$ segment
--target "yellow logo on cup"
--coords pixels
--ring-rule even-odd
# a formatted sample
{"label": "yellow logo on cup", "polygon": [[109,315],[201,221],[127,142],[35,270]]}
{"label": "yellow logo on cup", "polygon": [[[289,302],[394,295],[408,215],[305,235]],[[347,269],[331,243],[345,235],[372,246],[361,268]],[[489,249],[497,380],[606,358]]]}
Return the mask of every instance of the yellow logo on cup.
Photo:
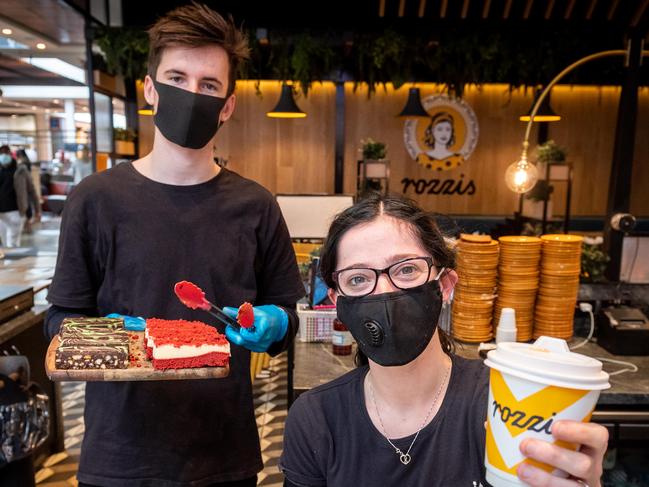
{"label": "yellow logo on cup", "polygon": [[575,450],[577,446],[555,441],[551,434],[551,427],[554,421],[564,418],[568,419],[580,418],[584,422],[589,421],[594,405],[591,396],[599,391],[578,390],[539,384],[504,374],[492,368],[490,372],[490,382],[486,452],[487,462],[494,468],[515,476],[518,465],[522,462],[531,463],[550,472],[552,467],[526,459],[520,452],[518,446],[524,438],[532,437]]}

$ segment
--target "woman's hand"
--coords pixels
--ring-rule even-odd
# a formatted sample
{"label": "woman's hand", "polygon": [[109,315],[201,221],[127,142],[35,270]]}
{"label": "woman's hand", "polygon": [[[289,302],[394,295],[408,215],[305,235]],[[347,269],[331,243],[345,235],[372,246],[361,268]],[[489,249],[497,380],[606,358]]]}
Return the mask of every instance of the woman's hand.
{"label": "woman's hand", "polygon": [[525,456],[552,466],[569,474],[570,478],[560,478],[531,465],[523,463],[518,469],[518,474],[521,479],[528,484],[535,487],[581,487],[585,484],[589,487],[601,487],[600,479],[602,474],[603,459],[608,443],[608,432],[606,428],[598,424],[563,420],[553,424],[551,429],[554,439],[581,445],[577,452],[541,440],[527,439],[522,441],[520,447],[521,451]]}

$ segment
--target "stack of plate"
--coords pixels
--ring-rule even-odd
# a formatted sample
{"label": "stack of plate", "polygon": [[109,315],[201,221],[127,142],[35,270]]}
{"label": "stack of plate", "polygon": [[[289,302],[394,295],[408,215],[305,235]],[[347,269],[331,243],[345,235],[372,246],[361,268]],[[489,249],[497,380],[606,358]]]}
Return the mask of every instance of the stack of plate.
{"label": "stack of plate", "polygon": [[532,339],[533,331],[534,306],[539,285],[539,264],[541,257],[542,240],[538,237],[520,236],[507,236],[499,238],[500,254],[498,272],[498,294],[494,311],[494,328],[498,325],[502,308],[515,308],[517,332],[517,341],[528,341]]}
{"label": "stack of plate", "polygon": [[468,235],[462,234],[457,244],[457,270],[459,279],[455,288],[452,313],[452,330],[454,338],[461,341],[477,343],[490,340],[493,336],[492,320],[497,272],[499,244],[489,236],[479,235]]}
{"label": "stack of plate", "polygon": [[579,288],[580,262],[583,238],[579,235],[545,235],[541,237],[543,243],[542,248],[541,273],[540,285],[536,303],[534,329],[534,338],[543,335],[566,339],[572,338],[573,332],[573,323],[574,311]]}

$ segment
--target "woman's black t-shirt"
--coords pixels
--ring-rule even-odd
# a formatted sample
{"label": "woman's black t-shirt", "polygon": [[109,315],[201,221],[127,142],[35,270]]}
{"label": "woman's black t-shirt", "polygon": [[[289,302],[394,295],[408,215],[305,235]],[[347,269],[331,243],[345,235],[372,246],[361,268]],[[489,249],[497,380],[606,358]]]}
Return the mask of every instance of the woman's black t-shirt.
{"label": "woman's black t-shirt", "polygon": [[[480,360],[469,360],[453,355],[453,367],[447,392],[439,411],[430,423],[422,429],[410,453],[412,458],[408,465],[403,465],[395,451],[373,424],[367,413],[362,386],[369,367],[357,368],[336,380],[301,395],[290,409],[285,428],[284,447],[280,468],[291,483],[301,486],[346,487],[350,486],[467,487],[487,486],[484,476],[485,423],[487,411],[488,377],[487,369]],[[403,451],[407,451],[414,436],[391,441]]]}

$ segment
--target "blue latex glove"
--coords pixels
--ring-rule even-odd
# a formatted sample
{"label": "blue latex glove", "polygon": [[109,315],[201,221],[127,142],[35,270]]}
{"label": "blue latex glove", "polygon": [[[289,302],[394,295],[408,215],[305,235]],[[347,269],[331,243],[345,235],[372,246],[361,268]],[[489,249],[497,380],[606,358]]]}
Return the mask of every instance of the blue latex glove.
{"label": "blue latex glove", "polygon": [[[278,306],[272,305],[253,306],[254,316],[254,326],[250,328],[242,328],[238,331],[228,325],[226,328],[226,336],[231,343],[237,345],[242,346],[253,352],[266,352],[272,343],[282,340],[286,334],[288,329],[288,316],[286,312]],[[238,308],[230,307],[224,307],[223,310],[229,316],[236,320],[238,312]]]}
{"label": "blue latex glove", "polygon": [[124,320],[124,326],[126,330],[133,331],[144,331],[146,327],[146,320],[141,317],[136,317],[118,314],[116,313],[112,313],[108,315],[107,314],[106,318],[120,318]]}

